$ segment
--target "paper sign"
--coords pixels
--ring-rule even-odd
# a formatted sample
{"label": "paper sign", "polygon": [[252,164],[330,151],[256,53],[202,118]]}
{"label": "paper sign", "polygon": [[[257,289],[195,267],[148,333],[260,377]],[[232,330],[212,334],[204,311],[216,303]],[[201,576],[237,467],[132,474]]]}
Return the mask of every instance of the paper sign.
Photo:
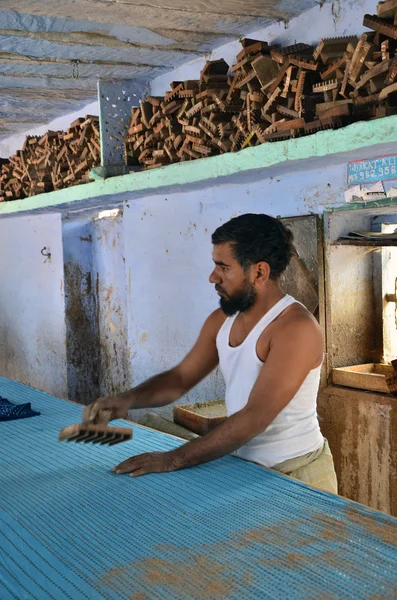
{"label": "paper sign", "polygon": [[390,156],[378,157],[371,159],[361,160],[349,162],[347,171],[348,181],[348,185],[353,185],[369,183],[388,180],[397,179],[397,155],[388,155]]}

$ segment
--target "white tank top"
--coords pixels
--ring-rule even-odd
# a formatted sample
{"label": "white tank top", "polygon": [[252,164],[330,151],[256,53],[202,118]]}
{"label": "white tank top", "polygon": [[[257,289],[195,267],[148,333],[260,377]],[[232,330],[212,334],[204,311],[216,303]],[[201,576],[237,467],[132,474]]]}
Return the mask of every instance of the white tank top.
{"label": "white tank top", "polygon": [[[274,466],[287,460],[319,449],[324,442],[320,429],[316,409],[321,367],[310,371],[300,388],[290,402],[278,415],[263,433],[259,434],[234,453],[237,456],[270,467]],[[226,319],[219,332],[216,340],[220,366],[226,385],[226,400],[227,415],[230,416],[243,408],[247,403],[250,394],[264,363],[258,358],[256,348],[258,339],[262,333],[287,307],[297,301],[287,294],[261,318],[242,343],[236,347],[231,347],[229,341],[231,328],[238,315]],[[262,401],[266,402],[266,393]],[[280,376],[285,376],[280,370]]]}

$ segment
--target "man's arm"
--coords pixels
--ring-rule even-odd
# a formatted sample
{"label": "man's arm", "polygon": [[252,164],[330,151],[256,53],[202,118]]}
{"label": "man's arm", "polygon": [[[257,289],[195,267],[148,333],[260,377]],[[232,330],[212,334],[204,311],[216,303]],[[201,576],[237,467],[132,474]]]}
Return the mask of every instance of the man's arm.
{"label": "man's arm", "polygon": [[92,422],[105,422],[117,418],[123,418],[127,413],[129,409],[146,408],[153,408],[167,405],[175,401],[185,394],[196,385],[214,369],[218,363],[218,355],[216,345],[216,336],[225,318],[222,312],[218,309],[209,316],[202,329],[195,345],[181,363],[172,369],[151,378],[134,388],[118,396],[102,398],[85,408],[82,420]]}
{"label": "man's arm", "polygon": [[217,459],[234,451],[265,430],[285,406],[291,401],[310,371],[321,363],[323,341],[320,329],[309,317],[304,316],[292,322],[277,333],[277,337],[271,345],[267,359],[253,388],[246,406],[204,437],[196,439],[172,451],[164,453],[150,453],[128,459],[115,468],[116,473],[131,473],[136,476],[151,472],[169,471],[192,466]]}

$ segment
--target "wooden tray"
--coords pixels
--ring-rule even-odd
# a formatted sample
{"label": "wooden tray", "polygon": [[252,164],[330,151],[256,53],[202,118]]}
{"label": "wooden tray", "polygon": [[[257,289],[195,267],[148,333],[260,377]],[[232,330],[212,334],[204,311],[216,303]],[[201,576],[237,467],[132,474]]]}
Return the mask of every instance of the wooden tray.
{"label": "wooden tray", "polygon": [[204,435],[226,420],[227,416],[226,411],[226,406],[224,400],[219,400],[210,402],[175,406],[173,409],[173,416],[174,422],[199,435]]}
{"label": "wooden tray", "polygon": [[396,373],[391,365],[383,364],[367,363],[369,364],[357,365],[348,367],[336,368],[332,370],[332,379],[334,384],[361,389],[386,393],[391,393],[387,382],[387,378],[392,376]]}

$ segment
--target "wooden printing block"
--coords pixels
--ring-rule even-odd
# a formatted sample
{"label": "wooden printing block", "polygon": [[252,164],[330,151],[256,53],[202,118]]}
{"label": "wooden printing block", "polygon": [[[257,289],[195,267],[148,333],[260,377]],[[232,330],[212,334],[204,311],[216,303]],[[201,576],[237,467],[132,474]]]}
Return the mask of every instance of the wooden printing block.
{"label": "wooden printing block", "polygon": [[207,126],[206,128],[206,124],[202,122],[200,122],[199,125],[200,129],[211,139],[214,137],[217,131],[215,127],[215,132],[212,132]]}
{"label": "wooden printing block", "polygon": [[204,107],[201,111],[201,113],[202,115],[209,114],[218,110],[218,105],[214,102]]}
{"label": "wooden printing block", "polygon": [[298,79],[295,96],[294,105],[294,110],[299,112],[302,108],[302,97],[304,93],[304,89],[306,81],[307,73],[307,72],[302,70],[299,74]]}
{"label": "wooden printing block", "polygon": [[392,62],[388,73],[386,77],[385,82],[386,86],[391,85],[395,80],[397,76],[397,58],[394,58]]}
{"label": "wooden printing block", "polygon": [[385,99],[389,96],[393,94],[397,94],[397,83],[393,83],[380,91],[379,96],[379,100],[381,101]]}
{"label": "wooden printing block", "polygon": [[201,145],[196,144],[192,144],[192,150],[197,153],[199,153],[205,156],[209,156],[211,154],[212,150],[212,149],[202,143]]}
{"label": "wooden printing block", "polygon": [[181,119],[182,117],[185,113],[188,108],[189,104],[189,100],[187,99],[186,99],[181,106],[178,112],[177,113],[177,119]]}
{"label": "wooden printing block", "polygon": [[85,119],[81,117],[80,117],[71,123],[69,130],[76,128],[80,128],[81,123],[83,123]]}
{"label": "wooden printing block", "polygon": [[278,86],[270,96],[268,100],[262,109],[262,114],[267,112],[272,109],[272,108],[276,103],[281,93],[281,88],[279,87]]}
{"label": "wooden printing block", "polygon": [[162,101],[162,98],[160,97],[148,96],[146,97],[146,101],[150,103],[153,107],[159,107]]}
{"label": "wooden printing block", "polygon": [[349,114],[350,107],[354,102],[350,99],[348,100],[341,100],[333,102],[328,102],[320,103],[316,105],[316,113],[320,118],[321,114],[330,111],[334,111],[329,115],[326,116],[344,116]]}
{"label": "wooden printing block", "polygon": [[262,105],[264,98],[264,96],[262,92],[255,92],[249,94],[250,100],[253,103],[258,103]]}
{"label": "wooden printing block", "polygon": [[212,79],[217,80],[225,80],[229,69],[229,66],[224,59],[218,59],[220,60],[208,61],[206,63],[200,74],[201,81],[207,82]]}
{"label": "wooden printing block", "polygon": [[269,54],[269,47],[267,42],[249,39],[250,38],[245,38],[241,40],[243,48],[237,56],[237,61],[239,62],[247,56],[258,54],[259,52],[263,52],[265,54]]}
{"label": "wooden printing block", "polygon": [[205,117],[202,117],[199,124],[199,127],[202,128],[202,124],[203,125],[208,129],[214,134],[216,134],[217,130],[217,125],[211,120]]}
{"label": "wooden printing block", "polygon": [[181,106],[181,103],[176,100],[173,100],[167,104],[162,108],[164,115],[169,115],[173,114],[179,110]]}
{"label": "wooden printing block", "polygon": [[289,66],[287,70],[283,89],[281,96],[283,98],[287,98],[291,82],[292,76],[292,75],[294,68],[293,66]]}
{"label": "wooden printing block", "polygon": [[[381,53],[380,58],[383,62],[390,59],[390,41],[391,40],[387,39],[381,43]],[[376,60],[376,55],[379,54],[374,52],[373,55],[373,59]]]}
{"label": "wooden printing block", "polygon": [[142,124],[140,124],[129,128],[128,133],[129,135],[133,135],[133,134],[142,132],[144,128],[144,125]]}
{"label": "wooden printing block", "polygon": [[375,107],[375,118],[382,118],[393,115],[397,114],[397,107],[391,107],[382,106],[378,107]]}
{"label": "wooden printing block", "polygon": [[358,81],[355,89],[358,90],[370,80],[389,71],[392,61],[386,60],[379,63],[375,66],[370,69],[362,75],[359,81]]}
{"label": "wooden printing block", "polygon": [[296,137],[296,131],[294,130],[287,130],[285,131],[275,132],[264,135],[264,138],[266,142],[271,142],[282,141],[287,140],[293,137]]}
{"label": "wooden printing block", "polygon": [[264,56],[260,55],[252,61],[251,65],[262,87],[264,86],[277,77],[279,72],[278,66],[272,58],[268,56]]}
{"label": "wooden printing block", "polygon": [[386,1],[378,3],[377,8],[377,16],[383,19],[394,19],[397,12],[397,0],[386,0]]}
{"label": "wooden printing block", "polygon": [[338,89],[340,84],[337,80],[328,80],[328,81],[316,84],[313,85],[313,93],[324,93],[333,90]]}
{"label": "wooden printing block", "polygon": [[358,37],[354,35],[352,36],[339,37],[329,38],[325,38],[320,41],[313,53],[314,60],[318,60],[320,56],[324,63],[326,64],[331,57],[337,58],[339,55],[344,53],[350,43],[355,47],[358,41]]}
{"label": "wooden printing block", "polygon": [[149,129],[150,125],[150,119],[152,118],[153,114],[153,106],[151,103],[142,101],[140,105],[141,111],[141,118],[142,122],[145,126],[145,127]]}
{"label": "wooden printing block", "polygon": [[257,76],[256,71],[252,70],[242,79],[240,79],[236,86],[239,89],[246,85],[254,79],[258,77]]}
{"label": "wooden printing block", "polygon": [[288,57],[292,55],[296,57],[299,56],[299,57],[308,56],[312,57],[313,53],[313,46],[303,43],[298,43],[293,45],[287,46],[283,48],[274,48],[271,52],[271,56],[274,61],[280,64],[284,64],[288,59]]}
{"label": "wooden printing block", "polygon": [[108,444],[109,446],[133,439],[132,438],[132,429],[105,426],[107,425],[97,424],[81,423],[69,426],[63,429],[59,432],[59,440],[71,442],[71,441],[88,443],[100,443],[101,445]]}
{"label": "wooden printing block", "polygon": [[283,122],[279,121],[280,122],[275,123],[275,130],[278,131],[293,130],[297,130],[304,129],[305,123],[304,119],[302,118],[299,118],[291,120],[287,120]]}
{"label": "wooden printing block", "polygon": [[237,85],[243,76],[241,73],[238,73],[232,78],[231,83],[226,98],[226,102],[230,102],[232,98],[235,94],[237,87]]}
{"label": "wooden printing block", "polygon": [[363,33],[357,45],[350,62],[349,75],[350,84],[354,84],[365,68],[365,61],[371,57],[372,53],[376,47],[370,43],[371,34]]}
{"label": "wooden printing block", "polygon": [[377,32],[378,35],[384,35],[391,38],[395,40],[397,39],[397,26],[386,21],[380,18],[375,15],[364,14],[364,20],[363,24],[364,26]]}
{"label": "wooden printing block", "polygon": [[343,78],[342,68],[346,63],[348,59],[351,55],[346,52],[342,57],[335,62],[330,65],[327,69],[320,74],[321,80],[326,80],[338,78],[337,73],[342,73]]}
{"label": "wooden printing block", "polygon": [[300,57],[290,56],[289,59],[289,64],[297,67],[311,71],[317,71],[319,67],[319,63],[313,60],[308,59]]}
{"label": "wooden printing block", "polygon": [[195,115],[200,112],[203,107],[203,102],[201,101],[197,103],[187,111],[186,112],[186,118],[189,119]]}
{"label": "wooden printing block", "polygon": [[383,75],[378,75],[370,80],[368,84],[367,83],[366,88],[369,94],[376,94],[376,93],[381,91],[385,86],[384,77]]}

